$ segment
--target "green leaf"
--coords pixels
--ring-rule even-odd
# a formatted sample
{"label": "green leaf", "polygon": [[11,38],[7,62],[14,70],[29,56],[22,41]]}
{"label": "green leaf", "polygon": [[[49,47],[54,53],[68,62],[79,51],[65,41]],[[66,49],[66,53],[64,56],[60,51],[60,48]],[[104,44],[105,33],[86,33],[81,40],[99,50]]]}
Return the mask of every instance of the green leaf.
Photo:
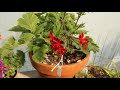
{"label": "green leaf", "polygon": [[34,54],[33,53],[32,59],[39,63],[39,62],[43,61],[48,50],[48,46],[44,44],[38,49],[37,48]]}
{"label": "green leaf", "polygon": [[37,27],[35,33],[36,34],[40,34],[38,33],[44,32],[44,30],[43,32],[44,28],[47,24],[47,22],[45,22],[43,23],[38,26]]}
{"label": "green leaf", "polygon": [[99,51],[99,47],[94,43],[89,42],[87,48],[90,50],[88,51],[93,51],[95,53]]}
{"label": "green leaf", "polygon": [[25,59],[25,53],[23,51],[17,50],[16,56],[17,55],[19,60],[22,64],[23,65],[24,65]]}
{"label": "green leaf", "polygon": [[59,29],[53,29],[53,34],[54,32],[55,36],[58,36],[59,34]]}
{"label": "green leaf", "polygon": [[27,46],[28,46],[28,49],[31,53],[33,51],[33,47],[37,46],[32,44],[34,43],[30,42],[29,42]]}
{"label": "green leaf", "polygon": [[[73,47],[74,46],[78,49],[80,49],[80,44],[79,44],[74,41],[72,43]],[[77,40],[76,39],[76,41],[77,41]]]}
{"label": "green leaf", "polygon": [[12,36],[10,37],[9,38],[5,44],[3,45],[2,49],[7,49],[12,50],[16,47],[17,47],[18,44],[16,40],[15,42],[15,38]]}
{"label": "green leaf", "polygon": [[30,31],[24,28],[19,25],[18,25],[16,26],[15,26],[10,29],[9,30],[9,31],[20,32],[25,32],[23,33],[27,32],[31,32]]}
{"label": "green leaf", "polygon": [[47,44],[51,44],[50,41],[50,39],[46,38],[44,38],[44,40]]}
{"label": "green leaf", "polygon": [[38,46],[42,46],[41,45],[46,43],[44,39],[45,38],[39,37],[35,37],[33,40],[33,44]]}
{"label": "green leaf", "polygon": [[85,30],[78,29],[78,30],[71,32],[74,34],[81,34],[83,31],[84,34],[88,34],[86,33],[89,31]]}
{"label": "green leaf", "polygon": [[39,23],[39,20],[37,16],[33,13],[27,13],[23,15],[22,18],[18,19],[18,25],[20,25],[20,26],[29,30],[34,33],[36,29],[37,23]]}
{"label": "green leaf", "polygon": [[12,53],[12,51],[8,49],[2,49],[1,56],[1,58],[3,58],[7,56],[7,57],[11,57],[12,55],[11,51]]}
{"label": "green leaf", "polygon": [[84,37],[87,38],[88,38],[89,42],[94,43],[92,38],[88,36]]}
{"label": "green leaf", "polygon": [[31,33],[23,33],[20,35],[20,39],[18,40],[20,45],[21,44],[29,43],[32,39],[34,35]]}
{"label": "green leaf", "polygon": [[39,51],[40,47],[39,46],[35,46],[35,44],[33,48],[33,53],[36,53],[38,49]]}

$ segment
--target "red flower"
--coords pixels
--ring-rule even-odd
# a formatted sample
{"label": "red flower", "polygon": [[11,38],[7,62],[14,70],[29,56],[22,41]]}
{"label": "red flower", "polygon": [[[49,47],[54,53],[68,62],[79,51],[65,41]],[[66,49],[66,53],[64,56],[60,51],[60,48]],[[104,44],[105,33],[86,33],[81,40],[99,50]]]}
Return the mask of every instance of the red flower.
{"label": "red flower", "polygon": [[50,32],[50,36],[49,34],[48,38],[51,38],[50,42],[52,46],[51,45],[52,51],[55,51],[56,49],[56,53],[62,55],[64,54],[66,50],[65,49],[61,44],[65,43],[57,38],[58,37],[53,36],[52,32]]}
{"label": "red flower", "polygon": [[81,35],[79,35],[79,38],[80,44],[88,43],[88,39],[86,38],[84,38],[84,34],[83,31]]}
{"label": "red flower", "polygon": [[53,34],[52,33],[52,32],[49,33],[51,34],[47,37],[50,38],[53,40],[54,38]]}
{"label": "red flower", "polygon": [[84,38],[84,34],[83,31],[81,35],[79,35],[79,42],[82,46],[83,44],[83,49],[86,49],[87,47],[88,41],[89,43],[88,38]]}
{"label": "red flower", "polygon": [[56,53],[62,55],[64,55],[65,51],[66,51],[64,47],[60,46],[62,47],[58,49]]}
{"label": "red flower", "polygon": [[83,50],[85,50],[87,48],[87,44],[84,44],[83,46]]}
{"label": "red flower", "polygon": [[52,43],[51,42],[52,46],[52,50],[56,50],[59,49],[60,45],[60,44],[54,41],[51,41]]}

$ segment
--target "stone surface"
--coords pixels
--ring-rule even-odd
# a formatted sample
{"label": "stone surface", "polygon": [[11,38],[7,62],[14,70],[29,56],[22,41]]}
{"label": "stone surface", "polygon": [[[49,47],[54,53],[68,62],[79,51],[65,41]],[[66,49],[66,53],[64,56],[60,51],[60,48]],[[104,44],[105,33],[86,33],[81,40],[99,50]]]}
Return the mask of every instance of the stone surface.
{"label": "stone surface", "polygon": [[28,71],[26,72],[19,72],[15,78],[41,78],[37,71]]}

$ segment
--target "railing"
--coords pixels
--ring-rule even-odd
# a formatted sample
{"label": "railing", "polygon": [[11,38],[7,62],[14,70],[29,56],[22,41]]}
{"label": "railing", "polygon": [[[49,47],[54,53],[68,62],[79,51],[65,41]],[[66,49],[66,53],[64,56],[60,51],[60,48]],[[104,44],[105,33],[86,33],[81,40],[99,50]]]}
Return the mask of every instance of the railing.
{"label": "railing", "polygon": [[91,53],[91,56],[89,64],[93,64],[94,63],[96,65],[102,66],[106,67],[109,63],[114,62],[116,63],[118,69],[120,69],[120,32],[110,32],[106,31],[108,32],[94,32],[93,35],[94,38],[94,35],[97,35],[96,40],[98,41],[96,41],[99,46],[100,46],[100,50],[99,52],[95,54]]}

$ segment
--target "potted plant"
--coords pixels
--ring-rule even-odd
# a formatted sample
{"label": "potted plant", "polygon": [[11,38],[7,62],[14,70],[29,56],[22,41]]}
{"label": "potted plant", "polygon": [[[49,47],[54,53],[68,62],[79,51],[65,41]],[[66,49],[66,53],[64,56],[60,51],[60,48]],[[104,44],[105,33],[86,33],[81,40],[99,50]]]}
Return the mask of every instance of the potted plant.
{"label": "potted plant", "polygon": [[18,68],[20,68],[24,65],[25,59],[25,55],[23,51],[19,50],[15,50],[15,48],[18,46],[17,42],[13,36],[11,36],[7,41],[0,49],[0,78],[15,78],[17,74],[18,70]]}
{"label": "potted plant", "polygon": [[[117,67],[115,63],[111,62],[110,65],[109,63],[107,67],[101,66],[92,65],[86,66],[85,70],[82,71],[75,75],[76,78],[120,78],[120,72],[119,72]],[[110,69],[111,64],[113,66],[114,67]]]}
{"label": "potted plant", "polygon": [[98,45],[94,43],[93,39],[91,37],[84,35],[88,32],[84,29],[85,23],[78,24],[78,22],[81,17],[81,16],[85,15],[85,12],[78,12],[76,13],[77,17],[76,18],[75,13],[61,12],[41,12],[35,13],[31,12],[29,13],[25,13],[22,17],[18,19],[18,25],[15,26],[10,29],[9,31],[21,32],[22,33],[19,38],[19,44],[25,44],[28,46],[28,50],[31,62],[34,68],[39,72],[42,77],[49,77],[54,78],[52,77],[70,78],[74,77],[74,75],[84,68],[88,61],[90,56],[90,51],[92,51],[95,53],[99,51],[99,49]]}

